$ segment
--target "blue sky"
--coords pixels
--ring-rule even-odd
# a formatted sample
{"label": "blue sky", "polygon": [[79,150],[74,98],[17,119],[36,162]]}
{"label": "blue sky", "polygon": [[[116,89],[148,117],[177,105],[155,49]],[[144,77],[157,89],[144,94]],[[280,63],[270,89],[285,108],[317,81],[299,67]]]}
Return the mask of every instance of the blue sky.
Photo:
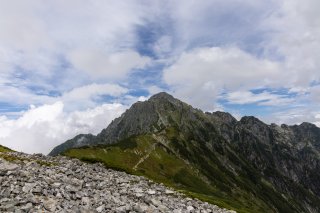
{"label": "blue sky", "polygon": [[261,1],[249,0],[205,0],[201,1],[187,0],[166,1],[162,0],[146,1],[142,0],[114,1],[90,0],[50,1],[32,0],[25,2],[14,0],[3,0],[0,9],[0,144],[29,153],[38,152],[47,153],[55,146],[80,133],[91,133],[96,134],[135,102],[145,100],[156,92],[165,91],[190,104],[205,111],[226,111],[231,113],[238,119],[245,115],[253,115],[268,123],[280,123],[298,124],[306,120],[320,126],[320,111],[318,105],[320,98],[320,19],[320,3],[316,0],[265,0]]}

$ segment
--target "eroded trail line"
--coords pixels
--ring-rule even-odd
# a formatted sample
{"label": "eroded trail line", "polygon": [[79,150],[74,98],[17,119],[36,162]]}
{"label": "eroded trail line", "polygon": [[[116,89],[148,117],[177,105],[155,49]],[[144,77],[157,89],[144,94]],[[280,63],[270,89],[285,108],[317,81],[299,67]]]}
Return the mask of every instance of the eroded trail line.
{"label": "eroded trail line", "polygon": [[150,148],[147,153],[147,154],[142,157],[133,168],[133,170],[137,170],[137,167],[142,163],[149,157],[153,150],[154,152],[156,145],[156,143],[154,143]]}

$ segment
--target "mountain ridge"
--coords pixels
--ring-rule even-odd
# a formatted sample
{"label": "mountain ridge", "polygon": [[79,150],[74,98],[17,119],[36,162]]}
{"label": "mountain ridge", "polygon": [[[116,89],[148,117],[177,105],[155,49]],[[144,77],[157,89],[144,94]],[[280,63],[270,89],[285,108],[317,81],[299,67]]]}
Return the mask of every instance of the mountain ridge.
{"label": "mountain ridge", "polygon": [[[283,127],[287,128],[287,127],[296,129],[300,127],[309,127],[320,129],[316,125],[308,122],[304,122],[299,125],[294,125],[280,124],[282,125],[272,124],[268,125],[259,119],[253,116],[243,116],[239,121],[229,113],[220,111],[212,112],[203,112],[198,109],[194,109],[201,112],[207,115],[217,118],[216,122],[220,122],[223,121],[222,124],[234,124],[238,122],[249,125],[250,124],[258,125],[256,124],[265,125],[270,127],[272,126]],[[78,140],[74,147],[80,147],[86,145],[91,145],[86,143],[86,141],[91,141],[94,136],[100,139],[95,141],[102,144],[109,144],[116,143],[119,138],[114,138],[108,141],[102,137],[112,131],[107,129],[111,126],[112,127],[116,124],[114,123],[119,123],[125,114],[130,110],[134,110],[134,113],[139,113],[139,110],[136,110],[140,105],[145,103],[146,101],[143,102],[139,101],[135,103],[128,109],[119,117],[115,119],[104,129],[97,135],[87,134],[80,134],[76,136],[72,139],[67,141],[71,141]],[[152,96],[151,96],[147,102],[149,101],[158,103],[159,101],[164,100],[177,105],[184,104],[191,107],[191,106],[175,98],[171,95],[165,92],[161,92]],[[57,155],[63,151],[56,150],[57,146],[48,154],[51,156]],[[152,106],[148,106],[147,110],[152,110]],[[151,124],[145,126],[153,126]],[[72,148],[72,146],[68,146],[68,148]]]}
{"label": "mountain ridge", "polygon": [[[320,157],[319,153],[320,129],[313,124],[303,123],[299,125],[268,125],[253,116],[245,116],[238,121],[228,113],[221,112],[205,113],[165,93],[160,93],[143,102],[137,102],[129,109],[96,136],[90,135],[79,135],[56,148],[49,154],[54,155],[60,153],[85,160],[103,162],[108,166],[124,169],[130,173],[136,173],[184,189],[212,202],[217,202],[226,207],[237,207],[238,212],[249,212],[253,210],[263,212],[315,212],[320,211]],[[193,184],[191,180],[201,185],[201,189]],[[135,166],[144,157],[143,162]]]}

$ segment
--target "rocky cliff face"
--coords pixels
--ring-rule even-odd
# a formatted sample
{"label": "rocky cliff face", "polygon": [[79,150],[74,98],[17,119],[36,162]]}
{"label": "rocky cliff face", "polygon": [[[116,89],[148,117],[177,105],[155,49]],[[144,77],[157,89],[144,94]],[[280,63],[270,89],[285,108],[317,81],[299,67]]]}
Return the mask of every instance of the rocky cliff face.
{"label": "rocky cliff face", "polygon": [[85,213],[116,212],[197,212],[232,213],[232,212],[201,201],[186,197],[172,189],[166,187],[161,184],[157,184],[142,177],[130,175],[122,172],[106,169],[102,164],[86,164],[78,160],[74,160],[63,157],[48,157],[41,155],[29,155],[21,153],[6,152],[0,155],[0,212],[81,212]]}
{"label": "rocky cliff face", "polygon": [[[305,123],[293,126],[283,125],[267,125],[255,117],[247,116],[238,121],[229,114],[223,112],[205,113],[182,102],[165,93],[161,93],[151,97],[148,101],[136,103],[119,118],[115,119],[112,123],[97,136],[87,135],[80,135],[55,148],[50,154],[54,155],[65,153],[75,157],[101,161],[112,166],[124,168],[131,172],[136,171],[154,179],[158,179],[199,194],[207,199],[218,200],[223,205],[234,207],[243,212],[320,212],[320,129],[313,124]],[[192,178],[198,178],[205,190],[199,191],[199,187],[180,177],[181,173]],[[180,168],[174,167],[177,172],[169,171],[171,166],[163,167],[169,158],[175,162],[180,162]],[[164,171],[160,179],[151,169],[158,166]],[[71,148],[81,146],[88,146],[90,147],[64,152]],[[122,161],[130,152],[132,156],[131,161]],[[101,149],[106,152],[95,156]],[[112,154],[114,161],[108,160]],[[138,161],[131,166],[130,162],[135,162],[135,158]],[[138,151],[147,153],[139,155]],[[150,167],[146,165],[151,163],[154,167]],[[190,174],[185,171],[194,171]],[[121,144],[116,150],[117,144]],[[121,155],[121,159],[116,158]],[[115,160],[118,164],[113,164]]]}

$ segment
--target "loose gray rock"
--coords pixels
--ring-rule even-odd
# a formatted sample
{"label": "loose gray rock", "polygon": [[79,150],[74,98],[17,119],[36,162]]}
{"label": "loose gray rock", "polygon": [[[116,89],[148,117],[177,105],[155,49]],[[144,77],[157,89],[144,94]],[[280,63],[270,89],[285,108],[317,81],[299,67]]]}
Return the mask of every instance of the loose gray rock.
{"label": "loose gray rock", "polygon": [[216,212],[223,213],[232,211],[220,208],[216,206],[190,198],[186,199],[184,195],[160,184],[155,183],[143,177],[131,175],[121,172],[108,169],[101,164],[87,164],[77,160],[60,156],[56,157],[47,157],[39,154],[33,155],[29,155],[22,153],[5,153],[12,158],[16,157],[17,161],[9,162],[0,158],[0,212],[53,212],[101,213],[106,212],[182,212]]}
{"label": "loose gray rock", "polygon": [[0,164],[0,171],[2,172],[6,172],[10,171],[15,170],[20,167],[16,164],[10,163],[11,162],[2,161]]}

